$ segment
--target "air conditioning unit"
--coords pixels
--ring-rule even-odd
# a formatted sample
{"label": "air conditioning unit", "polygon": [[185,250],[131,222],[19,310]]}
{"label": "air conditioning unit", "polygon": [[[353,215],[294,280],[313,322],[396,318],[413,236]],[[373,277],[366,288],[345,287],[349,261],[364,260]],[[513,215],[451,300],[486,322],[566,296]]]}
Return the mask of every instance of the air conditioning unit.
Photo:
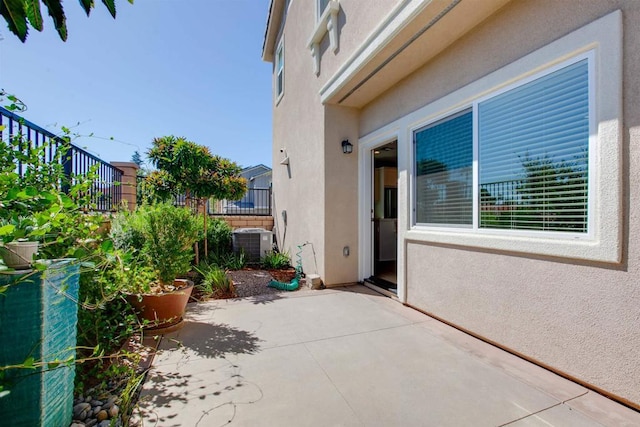
{"label": "air conditioning unit", "polygon": [[272,250],[272,232],[261,228],[240,228],[233,231],[233,249],[235,253],[243,251],[246,256],[248,261],[258,261],[265,256],[265,253]]}

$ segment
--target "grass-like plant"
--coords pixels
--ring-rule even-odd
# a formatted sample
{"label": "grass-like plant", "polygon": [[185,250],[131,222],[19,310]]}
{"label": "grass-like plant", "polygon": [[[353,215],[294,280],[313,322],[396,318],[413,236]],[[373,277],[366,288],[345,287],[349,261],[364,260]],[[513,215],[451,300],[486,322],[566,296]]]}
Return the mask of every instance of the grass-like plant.
{"label": "grass-like plant", "polygon": [[273,251],[266,252],[264,257],[261,260],[261,264],[262,268],[269,269],[280,269],[287,268],[291,266],[291,260],[289,254],[286,252],[278,252],[271,250]]}
{"label": "grass-like plant", "polygon": [[196,286],[202,293],[208,296],[216,296],[222,294],[228,294],[233,291],[233,283],[227,275],[225,270],[217,266],[204,263],[201,263],[200,265],[194,268],[203,276],[203,281]]}

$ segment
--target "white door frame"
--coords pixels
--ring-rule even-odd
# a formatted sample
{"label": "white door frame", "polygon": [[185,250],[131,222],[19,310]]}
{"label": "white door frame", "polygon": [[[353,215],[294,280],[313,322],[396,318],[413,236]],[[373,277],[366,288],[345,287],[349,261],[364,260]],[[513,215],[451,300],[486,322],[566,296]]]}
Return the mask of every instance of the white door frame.
{"label": "white door frame", "polygon": [[406,186],[401,184],[400,171],[407,168],[401,160],[406,154],[406,149],[402,145],[400,127],[391,128],[384,128],[360,138],[358,145],[359,182],[358,188],[359,200],[358,204],[359,226],[359,280],[363,281],[373,275],[373,259],[374,253],[371,214],[372,216],[373,172],[372,150],[397,140],[398,152],[398,222],[398,250],[397,259],[398,281],[397,285],[398,293],[398,299],[402,302],[406,302],[406,293],[404,276],[404,233],[401,226],[406,223],[406,218],[402,218],[406,209],[401,206],[401,201],[407,198],[401,196],[401,191],[406,190]]}

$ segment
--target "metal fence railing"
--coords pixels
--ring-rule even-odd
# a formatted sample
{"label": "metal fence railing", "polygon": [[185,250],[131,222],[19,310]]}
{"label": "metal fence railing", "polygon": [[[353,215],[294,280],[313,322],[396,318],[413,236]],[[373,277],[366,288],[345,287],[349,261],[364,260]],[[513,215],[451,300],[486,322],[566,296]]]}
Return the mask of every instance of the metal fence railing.
{"label": "metal fence railing", "polygon": [[215,200],[210,202],[208,206],[208,212],[212,215],[241,215],[264,216],[272,216],[271,199],[271,188],[249,188],[242,199],[233,201],[227,200]]}
{"label": "metal fence railing", "polygon": [[[109,211],[115,208],[122,200],[122,190],[120,185],[124,173],[119,169],[58,136],[4,108],[0,107],[0,138],[7,141],[14,140],[18,141],[17,150],[24,150],[45,146],[41,159],[43,163],[60,162],[67,178],[67,182],[60,183],[61,190],[66,191],[76,176],[81,176],[93,171],[98,176],[94,179],[89,191],[91,207],[99,211]],[[26,171],[24,165],[19,162],[16,166],[16,172],[21,175]],[[66,154],[60,155],[62,148],[67,148]]]}

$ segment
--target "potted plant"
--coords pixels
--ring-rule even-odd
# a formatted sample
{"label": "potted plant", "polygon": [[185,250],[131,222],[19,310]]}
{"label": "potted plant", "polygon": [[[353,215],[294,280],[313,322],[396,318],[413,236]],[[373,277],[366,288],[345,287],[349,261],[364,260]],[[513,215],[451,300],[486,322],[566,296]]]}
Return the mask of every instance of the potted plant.
{"label": "potted plant", "polygon": [[180,324],[193,288],[192,281],[177,278],[190,270],[194,255],[193,246],[200,236],[197,218],[189,210],[164,203],[160,203],[150,206],[144,206],[132,213],[120,213],[113,220],[111,234],[115,247],[127,253],[122,262],[122,289],[127,295],[127,299],[137,310],[142,320],[148,321],[150,328],[167,328]]}
{"label": "potted plant", "polygon": [[271,250],[273,251],[266,252],[264,257],[261,259],[261,267],[268,271],[275,280],[279,282],[288,283],[292,281],[296,276],[296,269],[291,266],[289,253],[285,252],[279,252]]}
{"label": "potted plant", "polygon": [[38,250],[39,243],[31,238],[31,234],[35,226],[33,218],[25,217],[18,217],[14,218],[0,220],[0,237],[2,241],[0,248],[0,253],[7,267],[18,270],[26,269],[30,268],[33,260]]}

